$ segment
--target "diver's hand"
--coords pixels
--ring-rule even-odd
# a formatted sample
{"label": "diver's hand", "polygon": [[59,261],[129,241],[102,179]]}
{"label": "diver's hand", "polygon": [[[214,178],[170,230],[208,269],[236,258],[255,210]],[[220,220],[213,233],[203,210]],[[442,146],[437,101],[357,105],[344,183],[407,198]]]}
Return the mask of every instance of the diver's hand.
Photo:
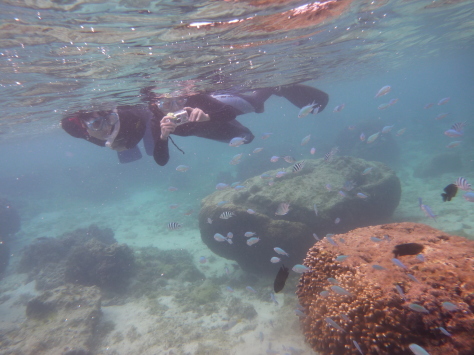
{"label": "diver's hand", "polygon": [[202,122],[209,121],[210,119],[209,115],[205,113],[201,109],[197,108],[185,107],[184,109],[188,112],[189,118],[189,122]]}
{"label": "diver's hand", "polygon": [[163,140],[167,140],[170,134],[174,132],[177,126],[172,120],[172,117],[166,116],[161,120],[160,124],[161,130],[161,134],[160,139]]}

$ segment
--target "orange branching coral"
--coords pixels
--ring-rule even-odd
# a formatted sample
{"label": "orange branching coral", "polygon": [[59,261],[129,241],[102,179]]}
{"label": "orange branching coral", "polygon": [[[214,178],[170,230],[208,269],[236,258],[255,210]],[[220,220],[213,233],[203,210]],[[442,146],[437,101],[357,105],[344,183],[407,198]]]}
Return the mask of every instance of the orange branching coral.
{"label": "orange branching coral", "polygon": [[[308,252],[304,262],[311,270],[302,275],[297,293],[305,314],[301,319],[306,338],[315,351],[325,354],[358,354],[356,343],[365,354],[383,355],[412,354],[407,345],[415,343],[423,347],[432,355],[439,354],[466,355],[474,353],[474,241],[455,236],[451,236],[425,225],[410,223],[400,223],[357,229],[345,234],[332,237],[334,245],[325,240],[316,243]],[[401,247],[396,246],[404,243],[418,243]],[[423,250],[421,255],[410,255],[420,252],[420,244]]]}

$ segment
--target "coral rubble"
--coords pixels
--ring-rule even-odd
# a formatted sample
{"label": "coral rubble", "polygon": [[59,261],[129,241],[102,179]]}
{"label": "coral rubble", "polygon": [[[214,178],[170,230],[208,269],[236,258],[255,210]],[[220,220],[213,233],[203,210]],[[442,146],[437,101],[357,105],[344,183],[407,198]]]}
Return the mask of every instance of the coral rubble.
{"label": "coral rubble", "polygon": [[[314,241],[313,232],[322,237],[328,233],[345,232],[354,228],[386,222],[399,203],[401,192],[400,182],[393,171],[384,164],[351,157],[337,157],[329,162],[322,159],[314,160],[307,160],[303,169],[295,174],[288,166],[285,176],[275,178],[277,171],[270,171],[263,175],[251,178],[242,183],[246,188],[237,191],[231,188],[217,191],[203,199],[199,220],[202,241],[215,253],[226,258],[236,260],[243,269],[253,272],[274,273],[280,267],[270,263],[271,257],[275,256],[274,247],[280,247],[290,255],[284,257],[285,264],[299,264]],[[234,236],[231,244],[226,242],[220,243],[213,238],[217,232],[224,236],[231,231]],[[249,231],[255,232],[260,239],[255,245],[249,246],[244,234]],[[288,214],[283,215],[275,215],[280,203],[286,203],[290,205]],[[226,219],[219,218],[223,212],[233,212],[233,217]],[[269,185],[268,177],[274,177],[273,185]],[[247,209],[255,210],[255,214],[248,214]],[[208,218],[212,218],[212,224],[208,223]],[[328,191],[329,183],[333,187]],[[314,209],[315,204],[317,208],[317,215]],[[342,221],[336,224],[335,219]]]}
{"label": "coral rubble", "polygon": [[[383,355],[412,354],[407,345],[414,343],[420,345],[432,355],[441,354],[464,355],[474,354],[474,241],[450,235],[422,224],[399,223],[357,229],[334,237],[338,245],[332,245],[325,240],[317,242],[308,252],[303,264],[312,269],[301,276],[297,294],[305,315],[300,318],[306,338],[314,350],[322,354],[357,354],[354,341],[360,346],[364,354]],[[422,254],[414,255],[422,247]],[[409,245],[396,246],[409,243],[417,243]]]}

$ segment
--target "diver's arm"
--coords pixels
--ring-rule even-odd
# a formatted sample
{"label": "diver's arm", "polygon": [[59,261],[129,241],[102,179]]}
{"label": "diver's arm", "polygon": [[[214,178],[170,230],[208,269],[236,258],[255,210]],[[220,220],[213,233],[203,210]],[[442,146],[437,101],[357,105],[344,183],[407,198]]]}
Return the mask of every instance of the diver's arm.
{"label": "diver's arm", "polygon": [[155,161],[158,165],[163,166],[167,164],[169,160],[169,156],[168,139],[162,140],[163,139],[159,139],[155,141],[155,143],[153,152],[153,156]]}
{"label": "diver's arm", "polygon": [[209,95],[203,94],[199,94],[191,96],[187,99],[186,106],[188,107],[201,109],[205,114],[209,115],[210,121],[223,121],[227,122],[232,120],[236,118],[237,114],[236,110],[232,106],[224,104],[216,99]]}
{"label": "diver's arm", "polygon": [[321,112],[326,106],[329,100],[328,94],[320,90],[310,86],[299,84],[294,85],[283,86],[279,88],[279,91],[275,90],[275,95],[282,96],[296,106],[300,108],[310,104],[315,103],[319,104],[318,112]]}

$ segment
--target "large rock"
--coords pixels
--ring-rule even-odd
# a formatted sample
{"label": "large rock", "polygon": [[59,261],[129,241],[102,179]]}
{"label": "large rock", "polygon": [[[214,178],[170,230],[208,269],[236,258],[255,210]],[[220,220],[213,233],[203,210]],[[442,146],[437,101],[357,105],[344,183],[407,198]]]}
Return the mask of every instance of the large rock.
{"label": "large rock", "polygon": [[[450,235],[425,225],[412,223],[398,223],[357,229],[336,237],[337,241],[341,236],[345,241],[335,246],[324,240],[316,243],[308,252],[304,264],[310,270],[302,275],[297,293],[304,314],[300,318],[306,338],[316,352],[322,355],[336,354],[341,355],[358,354],[353,341],[359,345],[364,354],[391,355],[404,355],[413,354],[408,345],[414,343],[422,347],[431,355],[474,355],[474,241]],[[340,255],[348,255],[344,261]]]}
{"label": "large rock", "polygon": [[[283,262],[289,265],[302,262],[308,248],[314,243],[313,232],[322,237],[328,233],[340,233],[358,227],[382,223],[386,222],[398,205],[401,193],[400,183],[394,172],[383,164],[350,157],[338,157],[329,163],[322,160],[308,160],[302,170],[296,173],[291,172],[291,166],[286,175],[280,178],[275,178],[273,186],[269,186],[269,180],[256,176],[244,182],[246,189],[237,191],[233,189],[218,191],[203,199],[199,219],[201,238],[213,252],[226,258],[236,260],[244,270],[255,272],[274,272],[277,267],[270,263],[270,258],[277,255],[272,248],[279,247],[289,253],[289,257],[283,256]],[[248,247],[244,233],[248,231],[256,232],[260,240],[257,244]],[[234,236],[232,245],[226,242],[217,242],[214,238],[215,232],[226,236],[228,232],[232,232]],[[280,203],[290,203],[290,212],[284,216],[274,215]],[[353,181],[356,187],[349,191],[342,189],[346,181]],[[218,217],[226,211],[236,214],[227,220]],[[356,193],[364,193],[368,198],[357,197]],[[314,203],[319,210],[316,217],[313,207]],[[326,184],[332,184],[332,191],[327,191]],[[246,209],[253,209],[257,213],[249,214]],[[364,169],[373,168],[369,173],[363,174]],[[274,177],[277,170],[266,173]],[[340,191],[344,191],[346,197],[341,196]],[[340,218],[340,223],[335,223],[336,218]],[[222,206],[221,201],[229,201]],[[208,223],[208,218],[212,218],[212,223]]]}
{"label": "large rock", "polygon": [[27,319],[18,329],[7,332],[2,339],[2,354],[49,355],[71,355],[79,354],[83,355],[92,354],[92,350],[96,340],[97,328],[101,315],[100,306],[101,291],[96,287],[90,287],[67,285],[45,292],[29,301],[26,309]]}

